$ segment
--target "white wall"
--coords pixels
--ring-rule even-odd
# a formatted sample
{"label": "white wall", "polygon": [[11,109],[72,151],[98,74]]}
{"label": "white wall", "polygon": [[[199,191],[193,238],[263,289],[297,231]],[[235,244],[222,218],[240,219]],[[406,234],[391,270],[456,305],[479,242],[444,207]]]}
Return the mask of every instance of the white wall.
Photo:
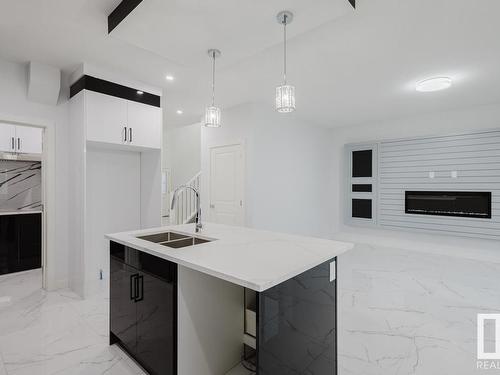
{"label": "white wall", "polygon": [[119,151],[87,148],[86,157],[86,189],[88,193],[86,197],[85,252],[85,265],[86,295],[94,292],[99,279],[99,271],[103,270],[106,280],[109,275],[109,255],[107,251],[109,246],[109,241],[105,238],[105,234],[137,229],[141,228],[141,154],[137,152]]}
{"label": "white wall", "polygon": [[329,236],[331,228],[329,196],[331,185],[331,131],[310,125],[298,119],[295,114],[280,114],[274,111],[272,105],[262,104],[248,104],[223,111],[222,127],[217,129],[202,128],[201,136],[202,202],[204,213],[208,212],[208,203],[209,147],[244,142],[246,152],[246,177],[245,186],[246,226],[263,229],[316,236]]}
{"label": "white wall", "polygon": [[168,156],[169,163],[168,164],[171,171],[172,185],[173,189],[185,183],[201,170],[201,127],[200,122],[186,126],[174,127],[167,128],[166,152]]}
{"label": "white wall", "polygon": [[[27,96],[28,81],[27,76],[27,66],[23,64],[18,64],[0,60],[0,118],[16,118],[20,121],[41,124],[53,124],[55,131],[55,175],[48,178],[53,178],[55,189],[55,210],[54,221],[49,229],[55,239],[55,248],[53,254],[54,265],[50,273],[53,287],[67,287],[68,272],[68,260],[67,251],[69,245],[68,240],[68,170],[69,166],[67,157],[68,149],[68,107],[66,99],[60,99],[58,106],[44,105],[28,101]],[[62,90],[61,98],[68,97],[68,90]]]}
{"label": "white wall", "polygon": [[[392,120],[380,123],[371,123],[350,127],[336,128],[332,130],[331,138],[332,152],[332,174],[335,182],[332,189],[334,215],[331,220],[332,224],[332,233],[343,231],[355,231],[357,235],[383,235],[388,234],[394,239],[399,238],[403,240],[423,238],[427,241],[437,241],[443,243],[477,243],[477,241],[464,241],[453,237],[437,238],[437,236],[417,234],[395,231],[374,230],[357,227],[350,227],[343,224],[343,215],[346,203],[345,194],[345,164],[343,148],[346,143],[364,142],[422,136],[461,133],[484,129],[500,128],[500,107],[493,105],[469,109],[459,110],[451,112],[434,113],[416,117]],[[485,247],[490,246],[485,241]]]}

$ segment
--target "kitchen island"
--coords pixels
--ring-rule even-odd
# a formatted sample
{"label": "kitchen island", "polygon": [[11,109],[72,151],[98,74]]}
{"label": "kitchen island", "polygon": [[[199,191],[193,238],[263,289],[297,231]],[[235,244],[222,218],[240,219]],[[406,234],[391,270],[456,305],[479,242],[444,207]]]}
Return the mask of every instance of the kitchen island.
{"label": "kitchen island", "polygon": [[336,257],[352,248],[353,244],[208,223],[200,233],[195,233],[193,225],[173,226],[107,235],[110,242],[110,344],[117,343],[152,375],[224,375],[246,358],[253,362],[259,375],[303,374],[330,375],[337,373],[336,321]]}

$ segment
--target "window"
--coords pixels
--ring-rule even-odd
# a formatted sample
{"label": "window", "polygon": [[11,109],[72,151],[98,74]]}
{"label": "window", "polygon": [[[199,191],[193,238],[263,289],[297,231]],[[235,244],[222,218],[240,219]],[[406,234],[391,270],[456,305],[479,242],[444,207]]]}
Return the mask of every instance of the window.
{"label": "window", "polygon": [[372,158],[373,152],[370,148],[370,150],[361,150],[352,152],[352,177],[356,178],[363,177],[372,177],[373,163]]}
{"label": "window", "polygon": [[372,144],[368,145],[346,145],[347,152],[346,157],[348,164],[348,184],[346,210],[347,221],[357,224],[363,224],[370,225],[375,224],[376,218],[376,189],[377,167],[376,161],[377,159],[377,145]]}
{"label": "window", "polygon": [[372,219],[372,200],[370,199],[352,199],[352,216],[353,218],[357,218]]}
{"label": "window", "polygon": [[372,192],[372,184],[352,184],[352,192]]}

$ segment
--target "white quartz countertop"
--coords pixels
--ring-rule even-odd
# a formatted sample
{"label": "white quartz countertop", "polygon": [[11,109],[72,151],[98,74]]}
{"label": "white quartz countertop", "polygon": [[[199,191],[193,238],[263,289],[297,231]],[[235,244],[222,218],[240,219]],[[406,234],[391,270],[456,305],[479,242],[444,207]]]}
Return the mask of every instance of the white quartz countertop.
{"label": "white quartz countertop", "polygon": [[1,211],[0,209],[0,216],[7,215],[16,215],[27,214],[31,214],[42,213],[42,211],[38,210],[26,210],[8,211]]}
{"label": "white quartz countertop", "polygon": [[[210,223],[205,223],[202,232],[194,234],[194,224],[165,227],[106,235],[108,239],[178,264],[253,290],[260,292],[264,291],[323,263],[353,248],[353,244],[349,243],[323,239],[298,236],[239,227]],[[183,248],[175,249],[137,238],[137,237],[167,231],[172,231],[196,236],[201,238],[214,239],[214,241]]]}

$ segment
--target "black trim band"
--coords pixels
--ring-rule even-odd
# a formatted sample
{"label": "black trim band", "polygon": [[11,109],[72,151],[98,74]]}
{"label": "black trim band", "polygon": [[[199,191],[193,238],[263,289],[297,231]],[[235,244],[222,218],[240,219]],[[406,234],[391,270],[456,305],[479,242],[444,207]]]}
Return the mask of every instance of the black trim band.
{"label": "black trim band", "polygon": [[108,17],[108,35],[115,28],[135,9],[143,0],[122,0],[120,4],[116,7]]}
{"label": "black trim band", "polygon": [[70,97],[74,96],[84,89],[120,98],[145,104],[157,107],[161,107],[161,98],[160,96],[145,92],[139,94],[137,89],[132,88],[90,76],[84,75],[70,87]]}

